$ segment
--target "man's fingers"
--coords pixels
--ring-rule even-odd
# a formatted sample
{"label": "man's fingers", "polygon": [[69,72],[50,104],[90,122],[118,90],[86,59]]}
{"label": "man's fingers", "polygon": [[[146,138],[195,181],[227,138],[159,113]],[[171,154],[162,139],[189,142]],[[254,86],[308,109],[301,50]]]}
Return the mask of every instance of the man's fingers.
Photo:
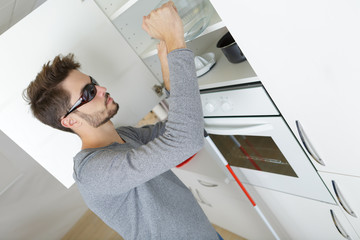
{"label": "man's fingers", "polygon": [[149,29],[146,20],[147,22],[147,17],[145,16],[143,16],[143,20],[142,25],[143,31],[144,29],[147,33]]}

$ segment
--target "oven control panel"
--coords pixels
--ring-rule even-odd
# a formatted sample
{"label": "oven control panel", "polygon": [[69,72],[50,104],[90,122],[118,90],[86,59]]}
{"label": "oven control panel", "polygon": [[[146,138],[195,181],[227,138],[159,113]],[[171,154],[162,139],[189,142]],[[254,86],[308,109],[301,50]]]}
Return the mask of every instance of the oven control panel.
{"label": "oven control panel", "polygon": [[232,89],[230,88],[207,91],[206,90],[201,92],[202,105],[203,109],[204,116],[248,116],[271,115],[280,115],[277,109],[262,86],[262,85],[254,87],[236,88]]}

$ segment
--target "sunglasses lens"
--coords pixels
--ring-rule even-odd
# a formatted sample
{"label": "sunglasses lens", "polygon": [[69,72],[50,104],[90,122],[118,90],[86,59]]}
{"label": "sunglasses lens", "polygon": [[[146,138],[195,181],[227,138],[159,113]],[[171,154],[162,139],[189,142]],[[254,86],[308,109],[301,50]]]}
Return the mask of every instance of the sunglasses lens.
{"label": "sunglasses lens", "polygon": [[88,84],[85,88],[83,92],[83,96],[82,96],[84,101],[87,102],[91,101],[95,96],[97,92],[95,85],[92,84]]}

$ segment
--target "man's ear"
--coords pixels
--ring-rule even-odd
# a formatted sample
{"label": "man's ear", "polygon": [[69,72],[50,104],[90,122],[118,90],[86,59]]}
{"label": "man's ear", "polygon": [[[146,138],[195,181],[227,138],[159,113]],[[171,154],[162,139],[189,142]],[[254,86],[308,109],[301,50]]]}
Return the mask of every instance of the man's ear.
{"label": "man's ear", "polygon": [[78,127],[82,124],[81,123],[78,119],[71,117],[73,116],[69,116],[65,118],[63,118],[61,119],[61,123],[64,127],[73,129]]}

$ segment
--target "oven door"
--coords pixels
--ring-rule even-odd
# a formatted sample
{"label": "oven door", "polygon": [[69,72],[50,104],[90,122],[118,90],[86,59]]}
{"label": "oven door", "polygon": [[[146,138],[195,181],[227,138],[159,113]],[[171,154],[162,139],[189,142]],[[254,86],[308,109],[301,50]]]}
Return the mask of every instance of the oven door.
{"label": "oven door", "polygon": [[205,119],[205,128],[209,136],[206,143],[215,147],[220,151],[213,151],[217,156],[218,160],[225,159],[232,168],[241,181],[257,186],[287,193],[312,199],[335,204],[334,200],[313,166],[302,149],[285,122],[281,117],[211,117]]}

